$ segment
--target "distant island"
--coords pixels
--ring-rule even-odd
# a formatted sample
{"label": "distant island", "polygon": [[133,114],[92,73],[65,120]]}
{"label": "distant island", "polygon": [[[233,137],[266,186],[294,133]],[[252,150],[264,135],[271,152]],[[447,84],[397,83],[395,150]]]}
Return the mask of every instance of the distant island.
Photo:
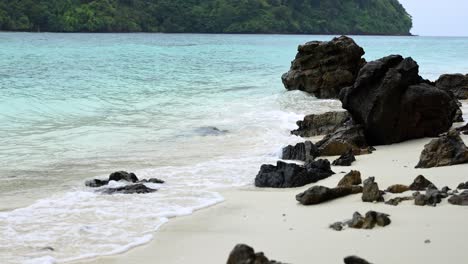
{"label": "distant island", "polygon": [[409,35],[412,24],[411,17],[397,0],[232,0],[0,0],[0,31],[61,32],[154,32],[177,33],[262,33],[309,34]]}

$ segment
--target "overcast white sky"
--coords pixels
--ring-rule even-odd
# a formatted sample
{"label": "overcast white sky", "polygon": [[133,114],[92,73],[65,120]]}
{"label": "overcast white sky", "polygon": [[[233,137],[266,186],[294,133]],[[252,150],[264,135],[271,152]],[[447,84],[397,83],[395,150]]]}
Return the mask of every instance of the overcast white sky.
{"label": "overcast white sky", "polygon": [[411,32],[416,35],[431,36],[468,36],[468,0],[400,0],[400,1],[408,12],[413,18],[413,28]]}

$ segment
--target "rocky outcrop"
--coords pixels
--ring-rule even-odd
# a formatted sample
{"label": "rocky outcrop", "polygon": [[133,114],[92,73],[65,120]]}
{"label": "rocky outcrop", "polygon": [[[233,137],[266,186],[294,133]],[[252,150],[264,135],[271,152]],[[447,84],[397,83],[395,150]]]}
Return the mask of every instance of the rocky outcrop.
{"label": "rocky outcrop", "polygon": [[368,211],[364,217],[358,212],[354,212],[352,219],[344,222],[337,222],[329,226],[333,229],[337,231],[341,231],[345,227],[347,226],[351,228],[360,229],[373,229],[376,225],[379,226],[384,227],[390,224],[391,222],[389,215],[373,211]]}
{"label": "rocky outcrop", "polygon": [[456,130],[451,130],[445,135],[433,140],[428,144],[424,146],[424,149],[421,154],[419,163],[416,166],[416,168],[427,168],[453,165],[460,164],[468,162],[468,149],[461,138]]}
{"label": "rocky outcrop", "polygon": [[400,184],[390,185],[386,190],[386,192],[393,193],[402,193],[407,191],[410,190],[409,186]]}
{"label": "rocky outcrop", "polygon": [[468,191],[463,191],[462,193],[458,195],[454,195],[449,198],[448,201],[450,204],[464,206],[468,206]]}
{"label": "rocky outcrop", "polygon": [[300,193],[301,194],[296,195],[296,200],[304,205],[313,205],[318,204],[335,199],[349,195],[353,194],[362,193],[362,186],[347,186],[331,188],[326,187],[317,185],[310,188],[304,192]]}
{"label": "rocky outcrop", "polygon": [[342,88],[353,84],[360,69],[364,64],[365,60],[361,58],[365,51],[355,43],[353,39],[345,36],[342,36],[326,42],[318,41],[312,41],[298,47],[298,52],[289,72],[283,74],[282,79],[285,88],[289,90],[301,90],[312,94],[319,98],[336,98]]}
{"label": "rocky outcrop", "polygon": [[382,145],[395,143],[416,138],[433,137],[445,132],[451,127],[455,113],[459,109],[456,99],[449,93],[435,87],[426,82],[418,75],[419,65],[411,58],[404,58],[398,55],[392,55],[378,60],[367,63],[360,71],[355,83],[350,87],[341,90],[340,96],[343,106],[351,115],[355,122],[362,125],[368,145]]}
{"label": "rocky outcrop", "polygon": [[282,149],[282,159],[285,160],[298,160],[308,162],[312,161],[317,157],[319,156],[319,151],[317,147],[310,141],[306,141],[306,142],[295,144],[297,145],[293,146],[290,145]]}
{"label": "rocky outcrop", "polygon": [[358,185],[362,183],[361,177],[361,173],[358,171],[352,170],[342,178],[339,182],[337,186],[339,187],[343,187],[348,186]]}
{"label": "rocky outcrop", "polygon": [[277,262],[273,260],[270,261],[264,254],[265,253],[261,252],[255,253],[254,249],[247,245],[243,244],[237,244],[231,252],[228,258],[227,263],[228,264],[282,264],[279,262]]}
{"label": "rocky outcrop", "polygon": [[346,124],[348,125],[339,128],[333,133],[326,135],[323,139],[316,143],[316,145],[318,148],[321,156],[336,156],[346,154],[350,149],[354,155],[360,155],[363,151],[363,149],[368,149],[368,146],[364,136],[364,133],[361,126],[353,124]]}
{"label": "rocky outcrop", "polygon": [[464,189],[468,189],[468,182],[464,182],[466,183],[460,183],[457,187],[457,189],[461,189],[460,190]]}
{"label": "rocky outcrop", "polygon": [[310,137],[329,134],[334,132],[346,122],[350,119],[349,113],[345,111],[339,111],[335,112],[328,112],[321,114],[314,114],[305,116],[302,121],[297,121],[298,129],[291,131],[291,134],[303,137]]}
{"label": "rocky outcrop", "polygon": [[287,163],[278,161],[276,166],[272,165],[262,165],[258,174],[255,179],[255,186],[260,187],[285,188],[298,187],[313,183],[326,178],[334,174],[331,170],[330,164],[328,160],[319,160],[310,162],[303,166],[292,163]]}
{"label": "rocky outcrop", "polygon": [[468,73],[467,75],[459,74],[445,74],[440,76],[438,80],[435,83],[436,87],[443,90],[452,92],[456,97],[457,99],[464,100],[468,99]]}
{"label": "rocky outcrop", "polygon": [[121,187],[113,188],[106,188],[100,191],[103,193],[106,194],[143,194],[155,192],[158,190],[154,189],[153,189],[146,186],[144,184],[138,183],[139,184],[134,184]]}
{"label": "rocky outcrop", "polygon": [[344,263],[347,264],[371,264],[370,262],[366,261],[366,260],[356,256],[349,256],[344,259]]}
{"label": "rocky outcrop", "polygon": [[363,182],[363,186],[362,201],[365,202],[383,202],[384,200],[382,193],[379,189],[378,185],[375,181],[375,177],[370,177]]}
{"label": "rocky outcrop", "polygon": [[415,191],[421,191],[425,190],[431,185],[435,186],[434,185],[434,184],[423,176],[424,175],[419,175],[414,179],[413,183],[409,185],[409,189]]}
{"label": "rocky outcrop", "polygon": [[351,149],[347,152],[343,154],[339,157],[339,158],[334,161],[333,161],[332,165],[337,166],[351,166],[354,161],[356,161],[356,159],[353,153],[352,149]]}
{"label": "rocky outcrop", "polygon": [[111,173],[109,176],[109,181],[125,181],[134,183],[138,181],[138,180],[137,176],[133,173],[131,173],[124,171],[116,171],[118,172]]}

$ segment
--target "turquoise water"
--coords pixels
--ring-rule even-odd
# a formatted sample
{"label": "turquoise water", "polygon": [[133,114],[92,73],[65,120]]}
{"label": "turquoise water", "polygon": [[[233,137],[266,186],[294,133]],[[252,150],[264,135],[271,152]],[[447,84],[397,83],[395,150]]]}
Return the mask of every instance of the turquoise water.
{"label": "turquoise water", "polygon": [[[53,260],[64,261],[121,251],[150,240],[158,226],[172,216],[185,214],[223,200],[214,190],[251,183],[261,163],[276,161],[281,146],[300,140],[287,133],[304,114],[339,109],[340,103],[330,100],[317,100],[300,92],[285,92],[279,76],[286,71],[295,55],[297,45],[312,40],[327,40],[332,36],[153,34],[52,34],[0,33],[0,180],[0,252],[5,264],[32,261],[47,263]],[[412,57],[419,63],[422,77],[434,80],[442,73],[468,72],[468,61],[459,55],[468,53],[468,38],[400,37],[355,37],[356,42],[365,48],[368,60],[396,53]],[[140,177],[157,177],[167,180],[158,193],[144,196],[101,196],[83,187],[84,180],[107,175],[114,170],[136,171]],[[221,135],[206,133],[211,125],[229,131]],[[47,246],[58,248],[53,253],[40,249]],[[71,241],[81,246],[65,245]]]}

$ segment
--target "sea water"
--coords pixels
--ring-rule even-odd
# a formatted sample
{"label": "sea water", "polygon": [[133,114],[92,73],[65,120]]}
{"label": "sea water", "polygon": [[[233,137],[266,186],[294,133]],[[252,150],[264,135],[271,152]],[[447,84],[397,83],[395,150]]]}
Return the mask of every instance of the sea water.
{"label": "sea water", "polygon": [[[283,88],[280,77],[289,67],[299,44],[312,40],[329,40],[332,36],[260,35],[144,34],[58,34],[0,33],[0,263],[53,263],[118,253],[150,241],[158,228],[172,217],[190,214],[195,210],[221,202],[223,198],[216,190],[252,184],[261,163],[276,163],[282,146],[301,141],[288,133],[304,115],[340,109],[341,104],[333,100],[320,100],[299,91],[288,92]],[[468,38],[406,37],[370,37],[355,37],[356,42],[366,50],[366,59],[370,60],[391,54],[411,56],[419,63],[421,76],[433,80],[443,73],[468,72],[468,60],[461,55],[468,53]],[[142,195],[104,195],[84,186],[84,181],[95,177],[102,178],[117,170],[133,171],[140,178],[156,177],[165,180],[166,184],[147,184],[158,192]],[[113,187],[124,184],[112,182]]]}

